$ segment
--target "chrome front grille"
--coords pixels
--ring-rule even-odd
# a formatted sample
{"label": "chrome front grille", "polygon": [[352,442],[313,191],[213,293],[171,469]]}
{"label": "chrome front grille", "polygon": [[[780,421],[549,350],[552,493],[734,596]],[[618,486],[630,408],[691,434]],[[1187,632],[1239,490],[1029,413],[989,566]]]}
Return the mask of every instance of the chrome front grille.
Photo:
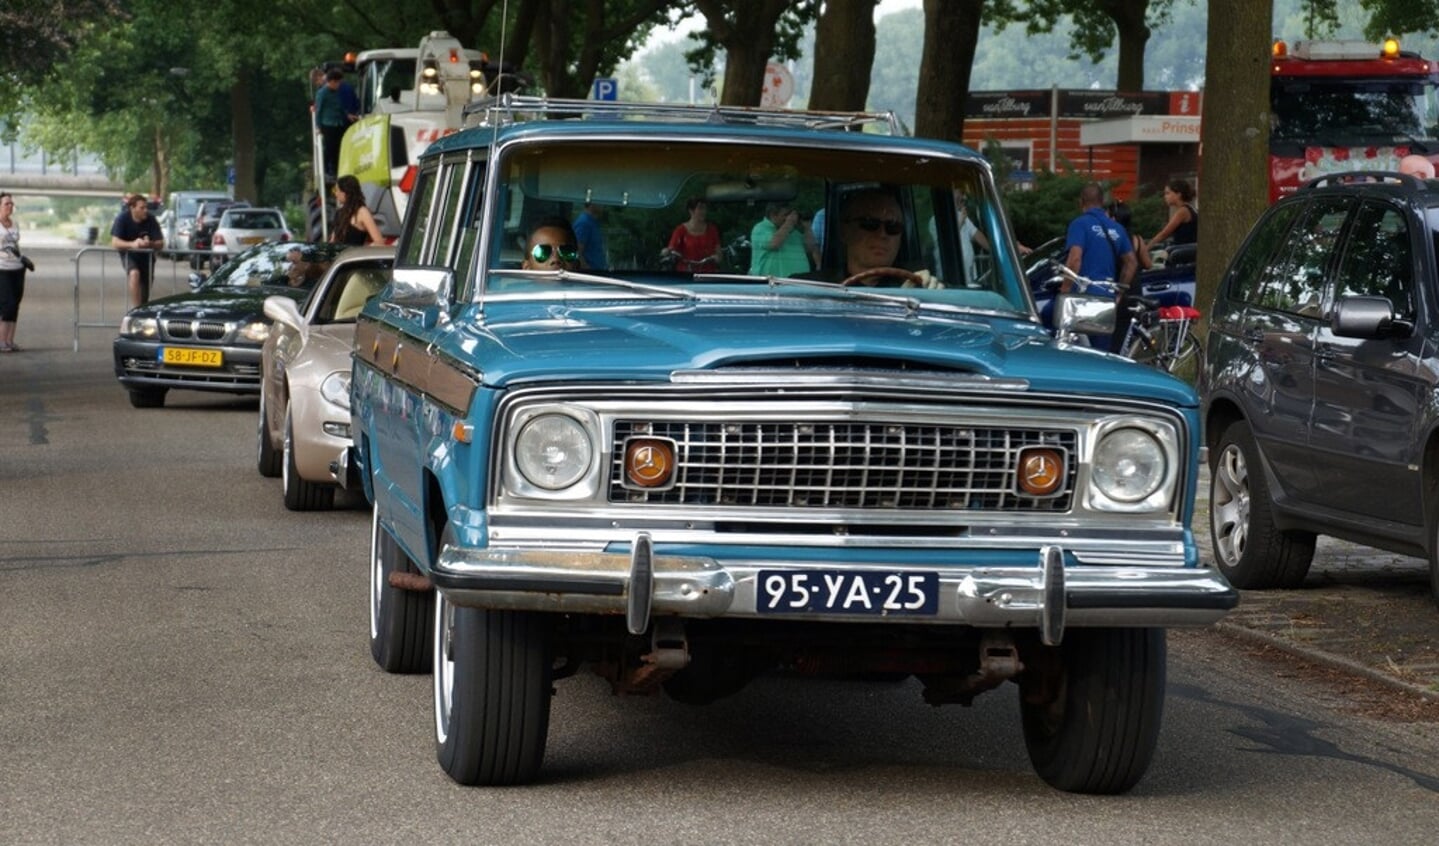
{"label": "chrome front grille", "polygon": [[[913,511],[1065,512],[1071,507],[1076,470],[1078,435],[1073,429],[978,425],[830,421],[798,422],[634,421],[615,420],[608,494],[611,503],[651,503],[671,505],[771,508],[835,508]],[[626,441],[632,437],[669,439],[675,443],[676,480],[663,491],[626,488],[623,463]],[[1066,458],[1065,486],[1058,493],[1043,498],[1020,494],[1015,471],[1020,450],[1034,446],[1057,447]]]}
{"label": "chrome front grille", "polygon": [[228,328],[224,322],[216,321],[177,319],[169,319],[164,321],[164,330],[167,337],[174,340],[190,340],[221,341],[226,339]]}

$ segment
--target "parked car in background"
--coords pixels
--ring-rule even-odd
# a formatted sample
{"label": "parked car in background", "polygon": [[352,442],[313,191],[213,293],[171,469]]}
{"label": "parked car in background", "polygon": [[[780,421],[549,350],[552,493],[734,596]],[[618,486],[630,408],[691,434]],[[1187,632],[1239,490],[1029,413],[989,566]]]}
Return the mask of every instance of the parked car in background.
{"label": "parked car in background", "polygon": [[165,208],[157,218],[161,226],[164,238],[163,252],[168,253],[190,249],[190,235],[201,203],[207,201],[229,201],[229,195],[223,191],[177,191],[170,194]]}
{"label": "parked car in background", "polygon": [[257,466],[261,475],[281,478],[285,506],[295,511],[331,508],[338,487],[359,489],[351,458],[350,415],[351,356],[356,318],[365,303],[389,282],[394,253],[393,247],[359,247],[339,254],[303,306],[287,295],[274,295],[265,300],[264,311],[274,322],[262,349],[261,384],[257,432]]}
{"label": "parked car in background", "polygon": [[1297,588],[1305,579],[1320,533],[1430,560],[1430,588],[1439,602],[1439,363],[1439,293],[1435,249],[1439,236],[1439,186],[1399,173],[1346,173],[1323,176],[1276,203],[1255,225],[1223,277],[1212,313],[1201,383],[1211,474],[1211,530],[1217,566],[1240,588]]}
{"label": "parked car in background", "polygon": [[[507,97],[470,107],[471,128],[435,141],[422,155],[389,286],[362,311],[355,333],[351,431],[372,516],[369,644],[374,661],[389,672],[433,671],[434,750],[445,773],[462,784],[516,784],[539,775],[556,681],[588,666],[620,693],[658,693],[697,705],[729,696],[772,667],[821,674],[916,677],[928,704],[959,704],[1013,680],[1022,734],[1036,772],[1055,788],[1088,793],[1122,793],[1143,777],[1157,742],[1164,701],[1167,627],[1208,625],[1237,604],[1237,592],[1201,560],[1189,527],[1198,472],[1199,403],[1192,386],[1154,368],[1059,342],[1038,318],[989,163],[959,144],[908,137],[893,116]],[[756,272],[704,273],[661,264],[658,248],[696,198],[720,213],[780,226],[787,210],[825,211],[820,267],[763,256]],[[1057,306],[1062,333],[1113,325],[1113,299],[1064,295]],[[965,260],[956,195],[995,250],[984,271]],[[590,205],[609,249],[584,263],[568,222]]]}
{"label": "parked car in background", "polygon": [[260,389],[261,346],[270,333],[270,319],[263,312],[264,299],[277,293],[301,302],[319,280],[321,273],[341,247],[337,245],[294,242],[259,245],[237,256],[203,282],[196,290],[152,301],[129,311],[121,320],[119,335],[113,342],[114,369],[120,384],[128,390],[131,404],[138,408],[161,407],[171,388],[255,395]]}
{"label": "parked car in background", "polygon": [[289,241],[293,237],[280,209],[272,208],[232,207],[222,211],[210,240],[211,260],[213,266],[217,267],[229,258],[249,247],[271,241]]}
{"label": "parked car in background", "polygon": [[189,248],[192,252],[189,258],[189,264],[192,269],[202,269],[211,265],[212,237],[218,225],[219,219],[225,210],[230,208],[249,207],[248,201],[226,199],[204,201],[199,204],[190,235]]}

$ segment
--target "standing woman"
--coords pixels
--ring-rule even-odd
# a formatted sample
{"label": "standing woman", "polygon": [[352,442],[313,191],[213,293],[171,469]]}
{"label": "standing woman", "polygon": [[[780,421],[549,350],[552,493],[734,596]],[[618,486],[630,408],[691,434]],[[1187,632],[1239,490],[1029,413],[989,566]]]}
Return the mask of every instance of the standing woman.
{"label": "standing woman", "polygon": [[361,187],[356,177],[352,175],[344,175],[337,180],[334,190],[337,207],[336,221],[330,237],[331,242],[342,243],[353,246],[370,245],[380,245],[384,243],[374,218],[365,203]]}
{"label": "standing woman", "polygon": [[1195,195],[1193,188],[1186,180],[1176,179],[1167,184],[1163,192],[1164,200],[1169,209],[1169,218],[1163,229],[1149,241],[1147,246],[1152,250],[1167,238],[1172,238],[1172,245],[1191,244],[1197,243],[1198,212],[1193,203]]}
{"label": "standing woman", "polygon": [[0,353],[16,352],[22,349],[14,343],[19,304],[23,296],[26,267],[19,250],[20,231],[18,223],[13,219],[14,201],[10,193],[0,193]]}

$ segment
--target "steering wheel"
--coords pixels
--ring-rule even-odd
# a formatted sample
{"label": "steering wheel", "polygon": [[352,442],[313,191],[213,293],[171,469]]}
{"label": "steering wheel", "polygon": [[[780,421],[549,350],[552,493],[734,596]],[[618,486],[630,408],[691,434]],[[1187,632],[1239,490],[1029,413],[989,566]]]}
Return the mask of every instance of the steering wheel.
{"label": "steering wheel", "polygon": [[923,279],[916,273],[899,267],[874,267],[856,273],[843,280],[839,285],[847,287],[853,286],[873,278],[880,277],[901,279],[917,287],[924,287]]}

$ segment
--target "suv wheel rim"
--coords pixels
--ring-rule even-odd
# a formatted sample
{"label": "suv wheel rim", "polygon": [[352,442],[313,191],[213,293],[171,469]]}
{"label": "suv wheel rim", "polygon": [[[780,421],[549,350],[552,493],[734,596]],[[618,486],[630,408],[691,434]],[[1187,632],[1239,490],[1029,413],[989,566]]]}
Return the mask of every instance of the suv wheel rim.
{"label": "suv wheel rim", "polygon": [[1247,542],[1251,498],[1246,464],[1242,451],[1233,443],[1225,447],[1216,465],[1212,481],[1210,503],[1212,533],[1215,553],[1223,564],[1231,567],[1236,566],[1243,555]]}

